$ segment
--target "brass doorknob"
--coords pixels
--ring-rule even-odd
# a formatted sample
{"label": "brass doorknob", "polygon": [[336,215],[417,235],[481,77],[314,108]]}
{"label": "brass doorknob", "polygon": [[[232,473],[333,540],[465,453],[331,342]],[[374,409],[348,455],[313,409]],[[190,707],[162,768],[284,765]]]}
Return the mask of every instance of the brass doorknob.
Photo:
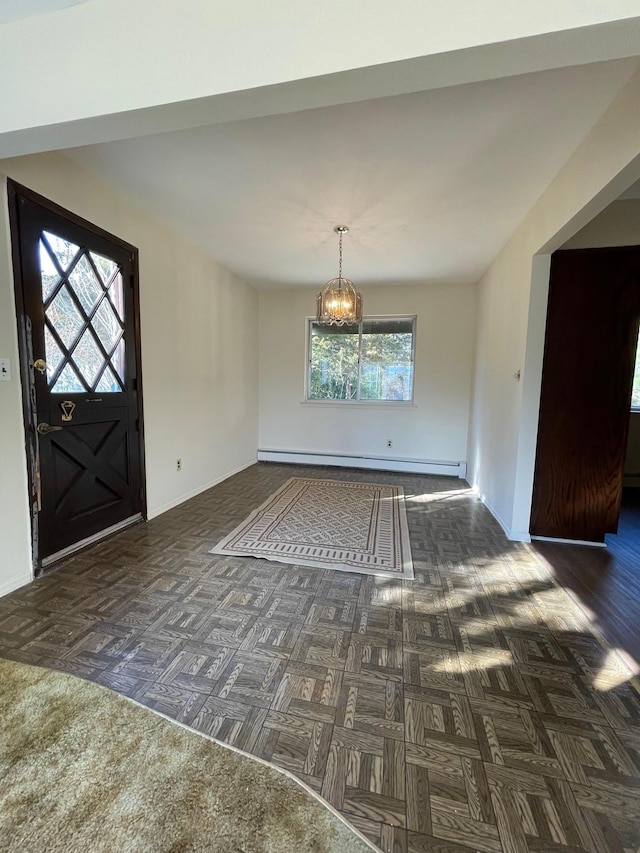
{"label": "brass doorknob", "polygon": [[47,365],[45,360],[41,358],[35,360],[33,365],[34,369],[44,374],[46,373],[47,369]]}
{"label": "brass doorknob", "polygon": [[37,425],[37,432],[42,435],[45,435],[55,431],[63,430],[61,426],[52,426],[44,422],[42,422]]}

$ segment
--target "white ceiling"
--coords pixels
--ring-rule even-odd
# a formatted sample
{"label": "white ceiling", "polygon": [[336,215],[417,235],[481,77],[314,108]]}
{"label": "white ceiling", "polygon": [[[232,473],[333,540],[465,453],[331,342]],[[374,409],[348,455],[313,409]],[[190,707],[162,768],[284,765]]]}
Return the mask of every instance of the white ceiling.
{"label": "white ceiling", "polygon": [[0,24],[37,15],[56,11],[71,6],[87,2],[89,0],[0,0]]}
{"label": "white ceiling", "polygon": [[137,205],[173,226],[238,275],[258,286],[317,286],[337,273],[337,243],[332,226],[345,223],[351,230],[345,241],[344,273],[360,284],[477,280],[540,195],[634,71],[635,59],[544,72],[406,95],[230,123],[68,150],[66,155],[130,195]]}

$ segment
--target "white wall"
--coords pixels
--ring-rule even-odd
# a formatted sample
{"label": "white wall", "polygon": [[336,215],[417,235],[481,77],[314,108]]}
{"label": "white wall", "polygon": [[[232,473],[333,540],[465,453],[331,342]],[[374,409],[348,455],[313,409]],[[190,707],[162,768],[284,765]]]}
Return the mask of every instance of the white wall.
{"label": "white wall", "polygon": [[[476,299],[475,286],[426,284],[422,286],[363,287],[365,314],[417,315],[414,406],[370,404],[339,405],[319,402],[304,403],[306,362],[305,357],[306,318],[315,312],[315,290],[260,292],[260,376],[259,445],[260,449],[367,455],[436,461],[466,461],[470,390],[472,381]],[[387,438],[393,439],[393,448],[387,449]]]}
{"label": "white wall", "polygon": [[[0,173],[12,178],[139,248],[142,352],[148,510],[152,517],[254,461],[257,441],[257,293],[163,224],[134,209],[125,196],[119,195],[60,155],[48,154],[0,162]],[[8,253],[8,227],[5,201],[0,216],[0,357],[11,357],[14,370],[12,383],[0,383],[0,446],[2,450],[2,476],[0,480],[0,593],[30,578],[25,462],[11,269]],[[182,472],[176,472],[176,458],[182,458]]]}
{"label": "white wall", "polygon": [[[510,535],[526,539],[528,534],[537,429],[548,277],[548,257],[627,188],[640,176],[640,74],[636,73],[525,218],[480,282],[478,339],[470,440],[470,479]],[[519,368],[525,368],[521,383],[512,377]]]}
{"label": "white wall", "polygon": [[10,358],[12,381],[0,383],[0,596],[27,582],[31,578],[30,531],[21,390],[19,380],[17,330],[12,278],[11,254],[8,224],[6,182],[0,179],[0,358]]}

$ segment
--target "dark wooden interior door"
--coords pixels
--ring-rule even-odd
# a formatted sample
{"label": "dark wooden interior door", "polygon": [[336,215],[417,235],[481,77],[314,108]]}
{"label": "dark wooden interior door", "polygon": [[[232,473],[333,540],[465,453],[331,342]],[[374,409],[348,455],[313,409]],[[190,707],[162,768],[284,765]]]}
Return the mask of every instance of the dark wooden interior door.
{"label": "dark wooden interior door", "polygon": [[137,342],[137,308],[134,289],[137,258],[135,248],[64,212],[29,191],[12,184],[11,195],[16,285],[21,284],[21,299],[18,303],[23,347],[23,378],[30,391],[28,413],[34,460],[33,471],[37,501],[37,556],[40,563],[114,526],[140,516],[142,505],[142,485]]}
{"label": "dark wooden interior door", "polygon": [[640,310],[640,247],[558,251],[552,256],[537,449],[530,532],[534,535],[565,539],[603,542],[606,533],[616,533],[620,508],[624,462],[629,426],[630,406]]}

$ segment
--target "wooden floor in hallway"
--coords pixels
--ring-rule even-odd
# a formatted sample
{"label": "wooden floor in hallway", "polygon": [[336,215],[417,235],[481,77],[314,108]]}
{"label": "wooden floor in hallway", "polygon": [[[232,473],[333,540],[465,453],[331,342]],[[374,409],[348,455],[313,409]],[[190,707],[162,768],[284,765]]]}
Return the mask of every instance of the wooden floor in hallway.
{"label": "wooden floor in hallway", "polygon": [[[552,573],[528,545],[509,542],[485,507],[463,481],[437,477],[259,463],[161,516],[85,550],[34,583],[0,599],[0,656],[69,672],[116,690],[185,724],[289,770],[317,791],[382,850],[397,853],[543,853],[636,853],[640,845],[640,698],[619,658],[595,639],[585,612],[555,583]],[[404,486],[415,571],[413,582],[210,554],[209,549],[292,475],[390,483]]]}
{"label": "wooden floor in hallway", "polygon": [[640,488],[624,488],[618,533],[606,535],[606,548],[579,546],[538,541],[533,543],[534,550],[552,571],[557,581],[571,592],[589,614],[600,631],[611,644],[623,652],[634,672],[640,673]]}

